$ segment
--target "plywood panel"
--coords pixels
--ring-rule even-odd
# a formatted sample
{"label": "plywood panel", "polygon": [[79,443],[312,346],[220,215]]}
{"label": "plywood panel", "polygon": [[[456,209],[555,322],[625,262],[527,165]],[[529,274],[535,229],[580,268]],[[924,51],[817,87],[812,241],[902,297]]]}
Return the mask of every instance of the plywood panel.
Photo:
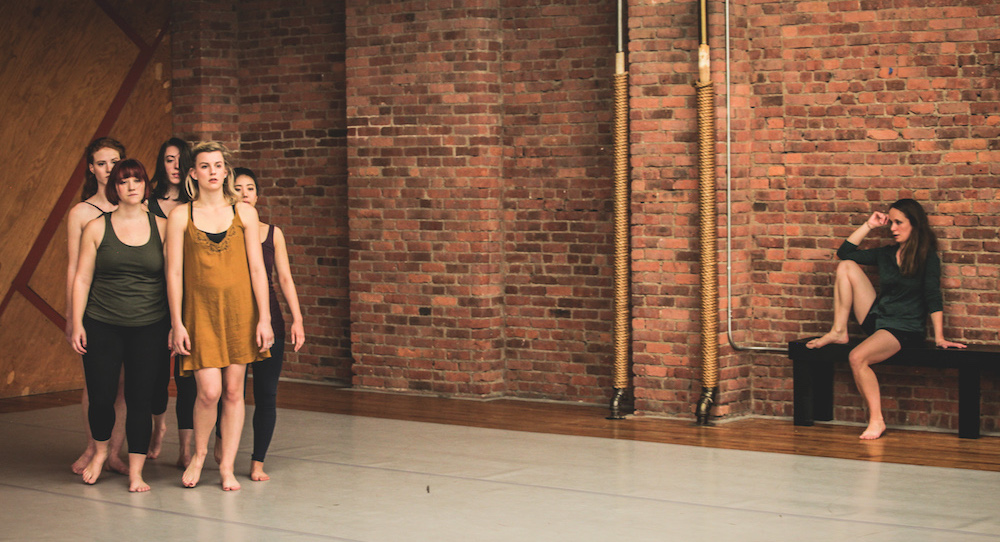
{"label": "plywood panel", "polygon": [[[0,339],[0,397],[80,388],[84,384],[79,359],[66,342],[57,315],[65,312],[66,231],[67,189],[76,191],[73,203],[79,201],[80,165],[84,148],[95,135],[111,135],[126,144],[129,156],[141,159],[151,171],[159,144],[171,135],[170,72],[170,44],[162,32],[168,21],[169,0],[136,3],[117,0],[101,3],[108,11],[99,8],[97,2],[76,2],[72,0],[33,0],[18,2],[0,2],[0,80],[0,103],[4,103],[4,126],[0,133],[0,155],[7,170],[19,175],[0,177],[0,235],[5,247],[0,253]],[[16,285],[18,292],[11,289],[13,278],[23,269]]]}
{"label": "plywood panel", "polygon": [[6,171],[17,173],[0,177],[0,191],[6,196],[0,199],[0,235],[4,240],[4,249],[0,254],[0,297],[4,296],[28,251],[79,161],[96,128],[108,109],[138,50],[93,2],[37,1],[0,3],[0,48],[5,56],[0,83],[0,103],[4,104],[4,129],[0,131],[0,160]]}
{"label": "plywood panel", "polygon": [[165,1],[147,1],[137,2],[133,0],[104,0],[110,11],[121,24],[130,29],[134,30],[135,35],[146,44],[152,44],[169,18],[170,3]]}
{"label": "plywood panel", "polygon": [[[160,144],[171,136],[172,120],[170,102],[170,45],[169,38],[160,43],[153,60],[142,73],[135,89],[131,94],[111,132],[126,145],[128,157],[139,159],[146,167],[148,175],[152,176],[155,169],[155,162]],[[64,315],[65,303],[66,237],[66,225],[64,219],[56,235],[50,243],[29,282],[30,288],[59,313]]]}
{"label": "plywood panel", "polygon": [[60,314],[65,314],[66,304],[66,294],[67,246],[67,225],[64,217],[29,282],[29,287],[34,291],[47,303]]}
{"label": "plywood panel", "polygon": [[53,325],[38,310],[19,295],[15,294],[0,319],[0,344],[5,345],[0,351],[0,397],[7,397],[82,388],[83,384],[82,361],[66,341],[62,330]]}
{"label": "plywood panel", "polygon": [[171,96],[170,91],[170,42],[168,36],[159,44],[152,60],[142,74],[112,130],[126,145],[130,157],[139,159],[146,168],[148,176],[152,176],[155,170],[155,161],[160,145],[172,136]]}

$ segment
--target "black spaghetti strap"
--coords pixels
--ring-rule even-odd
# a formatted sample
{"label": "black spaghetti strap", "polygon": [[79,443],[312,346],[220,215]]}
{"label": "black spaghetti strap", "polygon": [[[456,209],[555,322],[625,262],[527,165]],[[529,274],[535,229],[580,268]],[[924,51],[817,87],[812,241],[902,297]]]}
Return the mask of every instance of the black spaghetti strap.
{"label": "black spaghetti strap", "polygon": [[83,203],[86,203],[90,205],[99,211],[102,215],[107,214],[104,210],[92,203],[88,201],[84,200]]}

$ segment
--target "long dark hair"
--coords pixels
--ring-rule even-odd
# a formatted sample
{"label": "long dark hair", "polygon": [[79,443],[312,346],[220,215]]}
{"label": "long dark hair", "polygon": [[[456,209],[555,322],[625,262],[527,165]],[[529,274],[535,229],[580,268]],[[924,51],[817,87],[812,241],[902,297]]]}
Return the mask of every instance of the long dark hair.
{"label": "long dark hair", "polygon": [[922,271],[929,255],[937,251],[937,239],[930,227],[927,216],[922,206],[914,200],[906,198],[898,200],[890,206],[890,209],[897,209],[908,219],[912,228],[909,238],[900,246],[900,269],[903,276],[914,276]]}
{"label": "long dark hair", "polygon": [[180,138],[172,137],[162,144],[159,150],[153,177],[149,180],[153,188],[152,197],[156,199],[165,199],[170,186],[170,181],[165,170],[164,159],[166,150],[170,147],[175,147],[179,150],[178,169],[180,173],[178,202],[183,203],[189,202],[190,198],[185,188],[185,178],[193,165],[190,144]]}
{"label": "long dark hair", "polygon": [[[125,145],[114,139],[109,137],[103,137],[95,140],[88,145],[85,150],[85,158],[88,165],[93,165],[94,155],[96,152],[104,148],[109,148],[118,151],[120,160],[124,160],[126,157]],[[85,181],[82,193],[81,201],[85,201],[97,193],[98,187],[98,181],[88,166],[85,171]]]}

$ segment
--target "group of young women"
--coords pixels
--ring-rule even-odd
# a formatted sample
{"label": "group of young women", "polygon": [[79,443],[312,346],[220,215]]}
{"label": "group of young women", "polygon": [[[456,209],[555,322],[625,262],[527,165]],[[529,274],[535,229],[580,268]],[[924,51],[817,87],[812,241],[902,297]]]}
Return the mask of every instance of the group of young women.
{"label": "group of young women", "polygon": [[[82,200],[69,212],[69,263],[67,283],[67,338],[83,359],[86,386],[83,402],[87,417],[88,447],[72,467],[88,485],[97,481],[104,467],[129,475],[129,491],[142,492],[150,489],[142,474],[146,459],[158,457],[165,433],[171,353],[174,359],[182,485],[193,488],[199,482],[213,429],[218,424],[216,455],[223,490],[239,490],[234,465],[244,420],[244,387],[247,364],[253,363],[255,403],[254,444],[250,476],[255,482],[269,479],[262,466],[274,430],[277,384],[282,364],[285,328],[271,280],[274,271],[293,317],[290,334],[296,352],[304,342],[303,323],[281,230],[260,222],[255,208],[259,187],[253,171],[242,169],[235,175],[226,147],[211,141],[192,147],[176,137],[161,145],[153,180],[139,161],[126,158],[124,146],[109,137],[95,140],[86,150],[89,173]],[[122,431],[114,429],[124,410],[128,464],[119,458]]]}

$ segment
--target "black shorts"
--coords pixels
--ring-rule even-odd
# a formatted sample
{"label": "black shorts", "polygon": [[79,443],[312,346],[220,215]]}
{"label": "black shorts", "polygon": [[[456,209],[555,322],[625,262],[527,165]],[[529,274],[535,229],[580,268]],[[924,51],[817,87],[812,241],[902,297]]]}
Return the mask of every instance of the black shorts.
{"label": "black shorts", "polygon": [[[892,334],[899,342],[902,347],[908,347],[919,346],[923,344],[925,340],[925,333],[912,332],[889,328],[881,328]],[[873,335],[876,330],[876,318],[870,311],[861,325],[862,330],[869,335]]]}

